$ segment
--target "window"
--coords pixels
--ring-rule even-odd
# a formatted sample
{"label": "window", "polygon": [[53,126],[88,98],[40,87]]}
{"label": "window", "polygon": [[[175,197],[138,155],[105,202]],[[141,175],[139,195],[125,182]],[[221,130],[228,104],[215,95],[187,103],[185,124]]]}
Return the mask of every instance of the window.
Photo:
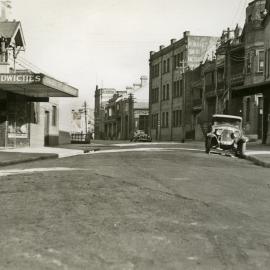
{"label": "window", "polygon": [[176,80],[178,81],[174,81],[173,97],[175,98],[177,97],[181,97],[182,95],[182,87],[184,86],[180,85],[183,83],[183,80]]}
{"label": "window", "polygon": [[159,63],[152,66],[152,77],[154,78],[159,76]]}
{"label": "window", "polygon": [[163,60],[163,73],[171,72],[170,71],[170,58],[166,59],[168,60]]}
{"label": "window", "polygon": [[169,126],[169,113],[167,112],[162,112],[162,128],[168,128]]}
{"label": "window", "polygon": [[246,101],[246,121],[249,122],[250,120],[250,98],[247,98]]}
{"label": "window", "polygon": [[152,114],[151,128],[154,129],[156,129],[158,126],[158,114]]}
{"label": "window", "polygon": [[263,72],[264,70],[264,51],[259,51],[258,56],[258,72]]}
{"label": "window", "polygon": [[166,98],[168,101],[170,98],[170,86],[171,85],[167,84]]}
{"label": "window", "polygon": [[247,55],[247,63],[246,70],[247,74],[251,73],[251,55],[249,52]]}
{"label": "window", "polygon": [[166,61],[165,59],[163,62],[163,73],[164,73],[168,72],[166,70],[167,66]]}
{"label": "window", "polygon": [[166,87],[167,86],[163,85],[162,94],[162,100],[166,100]]}
{"label": "window", "polygon": [[170,72],[170,59],[167,59],[167,72]]}
{"label": "window", "polygon": [[152,103],[158,102],[159,100],[159,88],[156,88],[152,89]]}
{"label": "window", "polygon": [[162,95],[162,100],[169,100],[170,98],[170,85],[168,84],[164,85],[163,84]]}
{"label": "window", "polygon": [[173,127],[180,127],[182,124],[182,111],[180,110],[176,110],[174,111],[173,112]]}
{"label": "window", "polygon": [[56,106],[52,106],[52,126],[56,126],[57,122],[57,107]]}
{"label": "window", "polygon": [[267,70],[268,68],[267,74],[267,78],[269,78],[270,76],[270,49],[268,49],[267,53],[268,51],[267,56],[268,54],[267,59],[268,59],[267,62],[268,62],[267,65]]}

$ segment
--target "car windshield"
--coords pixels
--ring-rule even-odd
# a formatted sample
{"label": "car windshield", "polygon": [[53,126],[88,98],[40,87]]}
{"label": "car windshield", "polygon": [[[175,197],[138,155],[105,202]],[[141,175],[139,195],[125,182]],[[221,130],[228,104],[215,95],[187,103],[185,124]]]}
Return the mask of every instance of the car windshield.
{"label": "car windshield", "polygon": [[237,126],[239,128],[241,127],[241,123],[242,121],[240,119],[234,118],[218,117],[214,117],[213,120],[213,124],[216,125],[224,125],[228,124],[233,126]]}

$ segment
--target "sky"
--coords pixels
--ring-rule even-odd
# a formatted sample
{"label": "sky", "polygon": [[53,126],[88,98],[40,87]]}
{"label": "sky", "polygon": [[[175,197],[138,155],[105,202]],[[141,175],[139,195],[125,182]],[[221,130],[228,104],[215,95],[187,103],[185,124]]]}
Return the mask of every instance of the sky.
{"label": "sky", "polygon": [[40,68],[40,70],[79,89],[80,93],[79,99],[67,99],[63,104],[67,107],[71,103],[82,104],[85,99],[90,106],[94,107],[94,96],[95,86],[122,89],[139,81],[140,76],[149,74],[148,67],[149,51],[158,50],[159,44],[169,45],[171,38],[181,39],[184,31],[188,30],[195,35],[202,35],[221,36],[222,30],[239,23],[243,25],[245,10],[248,0],[151,0],[32,0],[12,0],[12,18],[21,21],[26,43],[26,51],[23,57]]}

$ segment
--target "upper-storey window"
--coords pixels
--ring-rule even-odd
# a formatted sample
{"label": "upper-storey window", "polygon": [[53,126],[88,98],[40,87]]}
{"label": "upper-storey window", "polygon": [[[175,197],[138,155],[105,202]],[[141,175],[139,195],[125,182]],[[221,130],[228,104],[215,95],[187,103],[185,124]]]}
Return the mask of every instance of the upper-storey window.
{"label": "upper-storey window", "polygon": [[152,77],[154,78],[159,76],[159,65],[160,67],[159,63],[152,66]]}
{"label": "upper-storey window", "polygon": [[247,56],[247,61],[246,72],[247,74],[251,73],[251,53],[248,53]]}
{"label": "upper-storey window", "polygon": [[264,51],[262,50],[258,52],[258,72],[263,72],[264,70],[264,63],[265,59],[264,58]]}
{"label": "upper-storey window", "polygon": [[163,73],[171,72],[170,71],[170,58],[166,59],[168,60],[163,60]]}

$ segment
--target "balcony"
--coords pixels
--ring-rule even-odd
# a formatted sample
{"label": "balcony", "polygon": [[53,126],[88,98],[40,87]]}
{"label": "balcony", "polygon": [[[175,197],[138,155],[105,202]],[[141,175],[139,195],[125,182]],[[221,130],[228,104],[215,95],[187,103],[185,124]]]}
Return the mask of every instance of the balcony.
{"label": "balcony", "polygon": [[242,71],[241,73],[233,74],[231,76],[231,85],[234,86],[240,86],[244,84],[244,75]]}

